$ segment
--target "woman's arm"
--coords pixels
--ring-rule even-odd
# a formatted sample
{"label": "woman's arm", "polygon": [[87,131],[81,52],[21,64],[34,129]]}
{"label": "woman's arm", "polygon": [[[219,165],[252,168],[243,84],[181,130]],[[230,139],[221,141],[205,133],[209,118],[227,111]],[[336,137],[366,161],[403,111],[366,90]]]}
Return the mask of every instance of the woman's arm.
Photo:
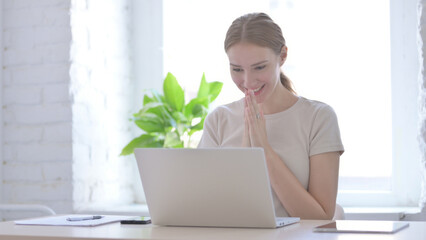
{"label": "woman's arm", "polygon": [[295,216],[307,219],[332,219],[334,215],[336,202],[340,152],[330,152],[318,154],[311,156],[309,160],[310,164],[308,190],[306,190],[279,156],[272,148],[269,143],[267,138],[265,122],[262,110],[257,105],[253,92],[246,93],[245,110],[245,118],[246,130],[248,137],[243,137],[243,144],[248,141],[252,147],[262,147],[264,148],[270,179],[272,187],[280,201],[291,217]]}
{"label": "woman's arm", "polygon": [[202,136],[197,148],[203,148],[218,147],[219,145],[219,141],[217,135],[218,129],[217,131],[218,123],[218,115],[217,111],[213,111],[213,112],[207,115],[204,122],[204,128]]}
{"label": "woman's arm", "polygon": [[280,201],[290,216],[297,216],[306,219],[332,219],[334,215],[336,202],[338,179],[339,160],[340,154],[337,152],[332,152],[314,155],[310,159],[310,170],[308,190],[305,189],[276,153],[270,148],[265,150],[269,174],[272,187]]}

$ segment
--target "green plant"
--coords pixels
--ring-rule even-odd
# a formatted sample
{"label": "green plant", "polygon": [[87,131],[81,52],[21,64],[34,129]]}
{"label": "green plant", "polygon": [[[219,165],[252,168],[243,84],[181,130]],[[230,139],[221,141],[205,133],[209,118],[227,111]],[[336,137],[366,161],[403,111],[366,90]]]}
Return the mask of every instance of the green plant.
{"label": "green plant", "polygon": [[203,74],[197,95],[186,104],[183,90],[174,76],[170,73],[168,73],[163,83],[163,95],[153,90],[149,94],[145,94],[143,100],[143,107],[139,112],[134,114],[131,120],[141,129],[146,133],[135,138],[123,148],[121,155],[127,155],[132,154],[135,148],[159,147],[172,148],[181,148],[186,147],[184,143],[184,138],[189,140],[194,133],[203,129],[204,121],[208,112],[209,104],[214,101],[221,91],[223,83],[219,82],[206,82],[204,73]]}

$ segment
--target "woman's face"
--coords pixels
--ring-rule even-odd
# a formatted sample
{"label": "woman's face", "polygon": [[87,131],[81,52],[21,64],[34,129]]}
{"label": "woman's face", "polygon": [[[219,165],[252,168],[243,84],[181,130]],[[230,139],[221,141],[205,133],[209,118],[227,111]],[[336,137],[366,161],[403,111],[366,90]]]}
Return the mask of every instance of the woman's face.
{"label": "woman's face", "polygon": [[266,102],[274,93],[278,84],[280,84],[280,68],[285,60],[285,54],[281,54],[282,56],[277,55],[271,48],[263,47],[250,43],[242,42],[233,45],[228,49],[227,54],[229,59],[230,65],[231,76],[234,82],[241,91],[245,93],[249,90],[253,90],[256,97],[257,102],[260,103]]}

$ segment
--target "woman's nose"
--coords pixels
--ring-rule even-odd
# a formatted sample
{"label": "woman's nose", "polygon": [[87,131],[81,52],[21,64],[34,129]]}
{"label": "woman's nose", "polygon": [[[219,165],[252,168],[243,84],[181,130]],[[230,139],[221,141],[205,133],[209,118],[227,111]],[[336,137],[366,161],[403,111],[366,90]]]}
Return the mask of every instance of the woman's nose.
{"label": "woman's nose", "polygon": [[256,83],[254,78],[251,74],[247,74],[247,72],[244,76],[244,84],[247,89],[252,89],[256,88]]}

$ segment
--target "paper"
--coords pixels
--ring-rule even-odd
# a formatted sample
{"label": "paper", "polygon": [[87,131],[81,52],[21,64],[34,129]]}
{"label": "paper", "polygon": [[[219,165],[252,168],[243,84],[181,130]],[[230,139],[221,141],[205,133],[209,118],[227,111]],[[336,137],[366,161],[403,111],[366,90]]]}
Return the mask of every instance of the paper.
{"label": "paper", "polygon": [[122,220],[131,220],[139,217],[134,216],[128,216],[106,215],[101,215],[104,216],[100,219],[91,220],[75,221],[68,221],[67,218],[87,217],[92,215],[62,215],[60,216],[56,216],[39,218],[26,220],[21,220],[15,221],[15,224],[22,225],[37,225],[60,226],[96,226],[109,223],[118,222]]}

